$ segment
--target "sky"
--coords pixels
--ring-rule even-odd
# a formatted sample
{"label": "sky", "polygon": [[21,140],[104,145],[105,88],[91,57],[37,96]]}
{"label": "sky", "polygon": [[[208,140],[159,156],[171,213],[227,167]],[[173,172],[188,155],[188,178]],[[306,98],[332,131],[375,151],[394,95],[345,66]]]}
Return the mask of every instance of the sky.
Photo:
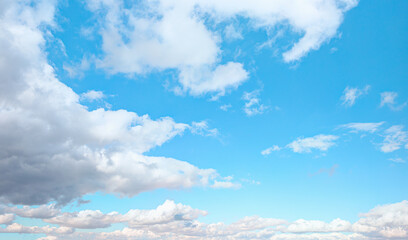
{"label": "sky", "polygon": [[0,240],[165,239],[379,240],[408,238],[408,47],[408,2],[404,0],[382,1],[330,0],[1,0],[0,5]]}

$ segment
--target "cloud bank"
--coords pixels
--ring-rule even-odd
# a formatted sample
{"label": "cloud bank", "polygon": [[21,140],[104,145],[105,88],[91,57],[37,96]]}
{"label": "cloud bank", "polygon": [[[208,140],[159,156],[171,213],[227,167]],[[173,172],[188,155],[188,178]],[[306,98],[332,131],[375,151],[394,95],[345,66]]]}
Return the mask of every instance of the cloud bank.
{"label": "cloud bank", "polygon": [[[32,234],[30,233],[40,233],[48,235],[37,240],[104,239],[122,239],[127,240],[142,239],[255,239],[286,240],[290,239],[359,240],[388,240],[392,239],[399,240],[408,238],[408,201],[378,206],[365,213],[360,214],[359,219],[354,223],[337,218],[329,222],[301,219],[291,222],[283,219],[265,218],[254,216],[245,217],[231,224],[217,223],[201,223],[198,218],[207,215],[206,211],[198,210],[186,205],[180,204],[168,200],[155,209],[147,210],[133,209],[124,214],[113,212],[105,214],[97,210],[85,210],[78,212],[62,212],[51,218],[46,218],[42,220],[59,226],[55,227],[46,226],[42,227],[32,226],[28,227],[15,223],[8,222],[6,227],[0,228],[0,232]],[[76,229],[88,229],[105,228],[118,223],[124,224],[123,229],[108,232],[98,231],[76,231]],[[28,207],[23,211],[31,211]]]}

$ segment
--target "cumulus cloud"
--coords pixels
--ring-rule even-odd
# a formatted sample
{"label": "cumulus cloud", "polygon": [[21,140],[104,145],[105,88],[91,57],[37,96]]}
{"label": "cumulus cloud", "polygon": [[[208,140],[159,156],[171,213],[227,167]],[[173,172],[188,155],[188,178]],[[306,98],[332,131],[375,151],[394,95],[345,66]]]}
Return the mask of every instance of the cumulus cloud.
{"label": "cumulus cloud", "polygon": [[180,85],[175,88],[176,93],[188,92],[192,95],[214,94],[218,97],[224,95],[227,90],[236,88],[248,78],[248,73],[242,64],[237,62],[222,63],[222,51],[221,46],[224,39],[208,23],[209,21],[216,24],[225,23],[224,32],[227,40],[244,38],[241,33],[229,22],[239,16],[249,20],[251,29],[271,29],[278,25],[288,25],[290,30],[300,36],[299,40],[288,50],[282,55],[285,62],[291,62],[299,60],[312,50],[316,50],[322,44],[335,36],[342,21],[345,12],[357,5],[357,0],[349,0],[299,1],[295,0],[270,2],[266,0],[258,0],[249,2],[244,0],[234,1],[205,1],[201,0],[185,1],[164,0],[144,1],[134,5],[126,4],[122,1],[91,0],[87,4],[89,10],[93,12],[100,18],[102,25],[100,31],[103,41],[102,48],[104,53],[97,62],[97,66],[106,69],[112,73],[139,74],[148,73],[154,71],[173,70],[178,73],[178,81]]}
{"label": "cumulus cloud", "polygon": [[188,124],[176,123],[170,116],[154,120],[147,115],[140,116],[135,113],[124,110],[111,111],[103,109],[88,111],[86,107],[80,104],[80,96],[57,79],[53,69],[47,61],[46,54],[42,51],[45,44],[42,29],[55,25],[53,19],[55,8],[55,1],[42,0],[28,4],[24,1],[11,1],[3,2],[0,17],[0,72],[2,76],[0,86],[0,202],[33,205],[56,201],[62,204],[86,194],[98,191],[118,194],[122,196],[132,196],[144,191],[148,191],[159,188],[187,188],[195,186],[210,185],[217,173],[212,169],[201,169],[186,162],[166,157],[145,156],[144,153],[163,144],[189,128]]}
{"label": "cumulus cloud", "polygon": [[235,89],[241,84],[248,78],[248,73],[243,69],[243,65],[241,63],[229,62],[226,64],[217,66],[213,71],[211,68],[206,67],[200,68],[192,68],[190,67],[182,69],[179,76],[179,81],[182,85],[181,91],[188,92],[192,95],[198,96],[204,94],[208,92],[212,92],[216,93],[212,98],[212,100],[217,100],[220,96],[224,96],[228,89]]}
{"label": "cumulus cloud", "polygon": [[385,132],[384,140],[381,146],[381,151],[386,153],[395,151],[401,148],[401,146],[402,146],[408,142],[408,132],[403,130],[405,126],[399,125],[395,125],[385,130],[384,134]]}
{"label": "cumulus cloud", "polygon": [[81,94],[81,100],[83,100],[91,102],[99,100],[101,100],[106,97],[105,94],[101,91],[90,90],[86,92]]}
{"label": "cumulus cloud", "polygon": [[373,133],[377,131],[379,127],[383,125],[386,122],[380,122],[376,123],[352,123],[346,124],[339,126],[342,128],[346,128],[351,130],[351,132],[366,132]]}
{"label": "cumulus cloud", "polygon": [[15,217],[13,214],[0,214],[0,225],[3,224],[8,225],[12,223],[14,221]]}
{"label": "cumulus cloud", "polygon": [[366,213],[360,215],[361,218],[355,223],[353,225],[353,230],[357,232],[363,233],[373,238],[377,237],[381,239],[403,239],[408,237],[408,201],[402,201],[402,202],[380,206],[378,206]]}
{"label": "cumulus cloud", "polygon": [[45,226],[41,227],[37,226],[24,226],[20,224],[16,223],[14,223],[9,225],[5,228],[0,228],[0,233],[10,233],[31,234],[49,234],[53,235],[56,234],[61,235],[72,234],[74,231],[74,229],[65,227],[55,227]]}
{"label": "cumulus cloud", "polygon": [[16,206],[11,207],[7,207],[3,210],[6,212],[15,214],[21,217],[28,218],[37,218],[44,219],[51,218],[59,214],[60,213],[60,209],[55,206],[57,205],[53,204],[49,204],[51,205],[42,205],[36,208],[34,208],[27,206],[23,206],[22,208],[14,207]]}
{"label": "cumulus cloud", "polygon": [[343,93],[343,95],[341,98],[343,106],[344,104],[346,107],[350,107],[354,105],[357,98],[358,98],[363,95],[367,94],[371,86],[367,85],[362,89],[356,88],[352,88],[347,86]]}
{"label": "cumulus cloud", "polygon": [[391,110],[398,111],[403,109],[407,104],[406,102],[400,105],[397,105],[396,101],[395,101],[398,96],[398,93],[394,92],[384,92],[382,93],[381,94],[381,100],[380,107],[388,106]]}
{"label": "cumulus cloud", "polygon": [[333,135],[325,135],[321,134],[313,137],[303,138],[301,137],[294,141],[288,144],[287,147],[292,149],[294,152],[301,153],[305,153],[311,152],[312,149],[316,149],[322,151],[326,151],[331,147],[335,145],[334,141],[338,139],[340,137]]}
{"label": "cumulus cloud", "polygon": [[[19,233],[42,233],[48,235],[43,240],[98,239],[213,239],[265,239],[286,240],[290,239],[353,240],[371,239],[386,240],[394,239],[399,240],[408,238],[408,201],[378,206],[365,213],[360,214],[360,218],[354,223],[337,218],[329,222],[314,220],[299,219],[293,222],[281,219],[265,218],[254,216],[248,216],[230,224],[218,223],[202,223],[197,219],[201,216],[205,216],[207,212],[167,200],[167,201],[155,209],[143,210],[134,209],[124,214],[114,213],[103,214],[99,211],[84,210],[78,213],[63,213],[45,221],[56,223],[60,227],[38,227],[34,226],[28,227],[15,223],[0,229],[0,232]],[[107,232],[100,231],[96,232],[75,231],[76,228],[108,227],[112,224],[119,222],[129,225],[123,229]],[[101,225],[89,224],[93,222]],[[68,226],[76,226],[74,228]]]}

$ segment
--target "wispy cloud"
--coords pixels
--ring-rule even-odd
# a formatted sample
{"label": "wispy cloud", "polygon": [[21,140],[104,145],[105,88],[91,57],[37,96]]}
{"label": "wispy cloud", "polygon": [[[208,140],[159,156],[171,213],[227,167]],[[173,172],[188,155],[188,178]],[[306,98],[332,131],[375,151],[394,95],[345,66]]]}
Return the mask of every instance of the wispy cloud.
{"label": "wispy cloud", "polygon": [[383,125],[386,122],[380,122],[376,123],[352,123],[341,125],[340,124],[339,128],[345,128],[350,129],[351,132],[368,132],[373,133],[377,131],[379,127]]}
{"label": "wispy cloud", "polygon": [[273,146],[268,148],[262,151],[261,152],[262,155],[268,155],[272,153],[274,151],[280,151],[281,149],[279,146],[275,145]]}
{"label": "wispy cloud", "polygon": [[330,176],[333,176],[339,166],[340,165],[336,164],[331,167],[329,168],[322,168],[317,171],[317,172],[310,174],[310,176],[315,176],[320,174],[327,173],[329,177]]}
{"label": "wispy cloud", "polygon": [[220,108],[222,111],[227,111],[233,106],[230,104],[223,104],[225,105],[221,105]]}
{"label": "wispy cloud", "polygon": [[391,110],[398,111],[402,110],[407,104],[407,102],[403,103],[404,104],[397,105],[396,100],[397,96],[398,98],[398,93],[394,92],[385,92],[381,93],[381,100],[380,107],[388,106]]}
{"label": "wispy cloud", "polygon": [[381,151],[386,153],[395,151],[396,150],[400,149],[402,145],[407,143],[408,141],[408,132],[403,130],[405,126],[399,125],[395,125],[385,130],[385,137],[381,147]]}
{"label": "wispy cloud", "polygon": [[371,86],[367,85],[362,89],[349,87],[349,86],[346,87],[341,98],[342,102],[342,104],[346,106],[346,107],[350,107],[354,105],[357,99],[361,96],[367,94]]}
{"label": "wispy cloud", "polygon": [[293,152],[300,153],[308,153],[312,151],[314,149],[321,151],[326,151],[331,147],[335,145],[335,140],[336,140],[340,137],[333,135],[325,135],[321,134],[313,137],[303,138],[299,138],[296,140],[288,144],[287,147],[293,150]]}
{"label": "wispy cloud", "polygon": [[401,158],[389,158],[391,159],[387,159],[390,161],[396,163],[406,163],[406,161]]}
{"label": "wispy cloud", "polygon": [[251,116],[260,114],[264,113],[265,110],[269,108],[270,107],[263,105],[265,104],[261,104],[261,100],[259,98],[260,90],[254,90],[256,91],[248,92],[244,92],[242,99],[245,100],[244,111],[245,112],[247,116]]}
{"label": "wispy cloud", "polygon": [[211,129],[208,125],[208,122],[206,121],[201,121],[199,122],[192,122],[190,129],[193,134],[196,134],[204,136],[217,136],[219,132],[218,133],[218,129],[214,128]]}

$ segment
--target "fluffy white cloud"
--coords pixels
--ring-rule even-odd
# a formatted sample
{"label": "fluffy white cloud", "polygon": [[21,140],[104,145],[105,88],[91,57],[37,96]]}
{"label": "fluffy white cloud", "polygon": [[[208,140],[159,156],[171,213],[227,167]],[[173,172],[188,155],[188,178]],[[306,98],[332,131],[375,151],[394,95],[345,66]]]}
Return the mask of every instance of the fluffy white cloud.
{"label": "fluffy white cloud", "polygon": [[53,235],[56,234],[60,235],[71,234],[74,232],[74,229],[66,227],[54,227],[46,226],[42,227],[34,226],[24,226],[20,224],[16,223],[14,223],[9,225],[5,228],[0,228],[0,233],[12,233],[33,234],[49,234]]}
{"label": "fluffy white cloud", "polygon": [[53,21],[55,2],[51,0],[44,0],[31,3],[23,1],[10,1],[2,2],[0,14],[0,102],[0,201],[8,203],[23,204],[42,204],[52,201],[66,203],[85,194],[99,191],[119,194],[123,196],[132,196],[141,192],[161,188],[187,188],[200,185],[210,185],[217,172],[211,169],[200,169],[188,163],[171,158],[146,156],[142,154],[153,148],[159,146],[191,127],[187,124],[177,123],[168,116],[153,121],[148,115],[141,116],[124,110],[112,111],[101,109],[90,111],[79,102],[79,96],[55,77],[54,70],[48,63],[43,49],[45,42],[41,29],[55,25]]}
{"label": "fluffy white cloud", "polygon": [[339,126],[342,128],[346,128],[351,130],[351,132],[368,132],[373,133],[377,131],[379,127],[385,123],[386,122],[380,122],[376,123],[352,123],[346,124]]}
{"label": "fluffy white cloud", "polygon": [[326,151],[331,147],[335,145],[334,141],[338,139],[340,137],[333,135],[325,135],[321,134],[313,137],[303,138],[299,138],[296,140],[288,144],[287,147],[292,149],[293,151],[298,153],[311,152],[312,149],[316,149],[322,151]]}
{"label": "fluffy white cloud", "polygon": [[[43,233],[48,235],[42,240],[97,239],[124,239],[128,240],[139,239],[237,239],[265,239],[286,240],[290,239],[331,240],[360,240],[367,239],[388,240],[392,239],[401,240],[408,237],[408,201],[378,206],[366,213],[361,214],[359,219],[353,223],[338,218],[329,222],[300,219],[292,222],[281,219],[263,218],[257,216],[245,217],[236,222],[230,224],[218,223],[203,223],[197,220],[199,216],[205,216],[208,212],[195,209],[185,205],[177,204],[172,201],[167,201],[153,210],[131,210],[125,214],[112,213],[104,214],[99,211],[86,210],[78,213],[63,213],[45,221],[56,223],[62,227],[35,227],[26,227],[16,223],[0,229],[0,232],[29,233]],[[107,227],[117,222],[128,223],[128,227],[110,232],[87,232],[83,231],[75,232],[75,228],[64,226],[73,226],[81,228]]]}
{"label": "fluffy white cloud", "polygon": [[11,223],[15,218],[16,217],[12,214],[0,214],[0,224],[7,224],[5,225],[11,224]]}
{"label": "fluffy white cloud", "polygon": [[98,210],[83,210],[83,211],[71,213],[63,213],[60,215],[44,220],[45,222],[67,227],[85,229],[106,228],[110,226],[114,223],[121,222],[119,214],[115,212],[104,214]]}
{"label": "fluffy white cloud", "polygon": [[300,40],[282,55],[286,63],[298,60],[312,50],[318,49],[321,44],[335,36],[343,18],[344,13],[357,4],[357,0],[328,0],[318,1],[314,0],[300,1],[296,0],[284,1],[276,1],[258,0],[249,2],[244,0],[235,1],[229,0],[224,1],[182,0],[164,0],[142,1],[135,4],[126,4],[122,1],[90,0],[87,7],[101,18],[102,26],[101,33],[103,41],[102,47],[104,54],[97,63],[98,67],[105,68],[112,73],[139,74],[170,69],[179,73],[178,80],[181,86],[175,88],[176,93],[188,92],[192,95],[200,95],[211,93],[218,97],[224,95],[226,90],[236,88],[248,78],[248,74],[241,63],[233,62],[222,64],[222,51],[220,47],[222,42],[222,36],[214,30],[209,21],[213,23],[227,23],[224,29],[225,39],[239,39],[244,38],[229,21],[238,17],[249,19],[251,29],[271,29],[277,25],[288,25],[290,30],[300,35]]}
{"label": "fluffy white cloud", "polygon": [[89,101],[91,102],[95,101],[100,100],[106,97],[102,91],[99,91],[91,90],[86,92],[82,94],[81,95],[81,100]]}
{"label": "fluffy white cloud", "polygon": [[44,219],[51,218],[59,214],[60,213],[60,209],[55,206],[57,205],[53,204],[49,204],[51,205],[42,205],[36,208],[33,208],[28,206],[24,206],[21,208],[15,207],[5,207],[4,211],[6,212],[15,214],[21,217],[28,218],[37,218]]}
{"label": "fluffy white cloud", "polygon": [[368,85],[363,88],[365,89],[353,88],[347,86],[343,93],[343,95],[341,98],[342,102],[343,100],[342,104],[348,107],[350,107],[354,105],[357,98],[358,98],[363,95],[367,94],[370,88],[370,86]]}
{"label": "fluffy white cloud", "polygon": [[386,152],[384,153],[392,152],[401,148],[402,145],[407,143],[408,141],[408,132],[403,130],[404,126],[400,125],[395,125],[385,130],[385,137],[383,142],[381,146],[381,151]]}
{"label": "fluffy white cloud", "polygon": [[378,206],[371,210],[367,213],[361,214],[361,218],[355,223],[353,225],[353,230],[357,232],[363,233],[374,238],[376,237],[382,239],[403,239],[408,237],[408,201],[402,201],[402,202],[393,204],[389,204],[381,206]]}
{"label": "fluffy white cloud", "polygon": [[398,106],[395,104],[397,104],[395,100],[398,96],[398,93],[394,92],[384,92],[382,93],[381,94],[381,100],[380,107],[387,106],[392,110],[397,111],[402,110],[407,104],[406,102]]}
{"label": "fluffy white cloud", "polygon": [[165,224],[176,221],[189,221],[197,219],[199,216],[203,216],[208,215],[206,211],[195,209],[189,206],[181,204],[177,204],[173,201],[168,200],[153,210],[131,210],[124,215],[124,219],[129,223],[129,227],[136,228],[150,225],[161,224]]}

